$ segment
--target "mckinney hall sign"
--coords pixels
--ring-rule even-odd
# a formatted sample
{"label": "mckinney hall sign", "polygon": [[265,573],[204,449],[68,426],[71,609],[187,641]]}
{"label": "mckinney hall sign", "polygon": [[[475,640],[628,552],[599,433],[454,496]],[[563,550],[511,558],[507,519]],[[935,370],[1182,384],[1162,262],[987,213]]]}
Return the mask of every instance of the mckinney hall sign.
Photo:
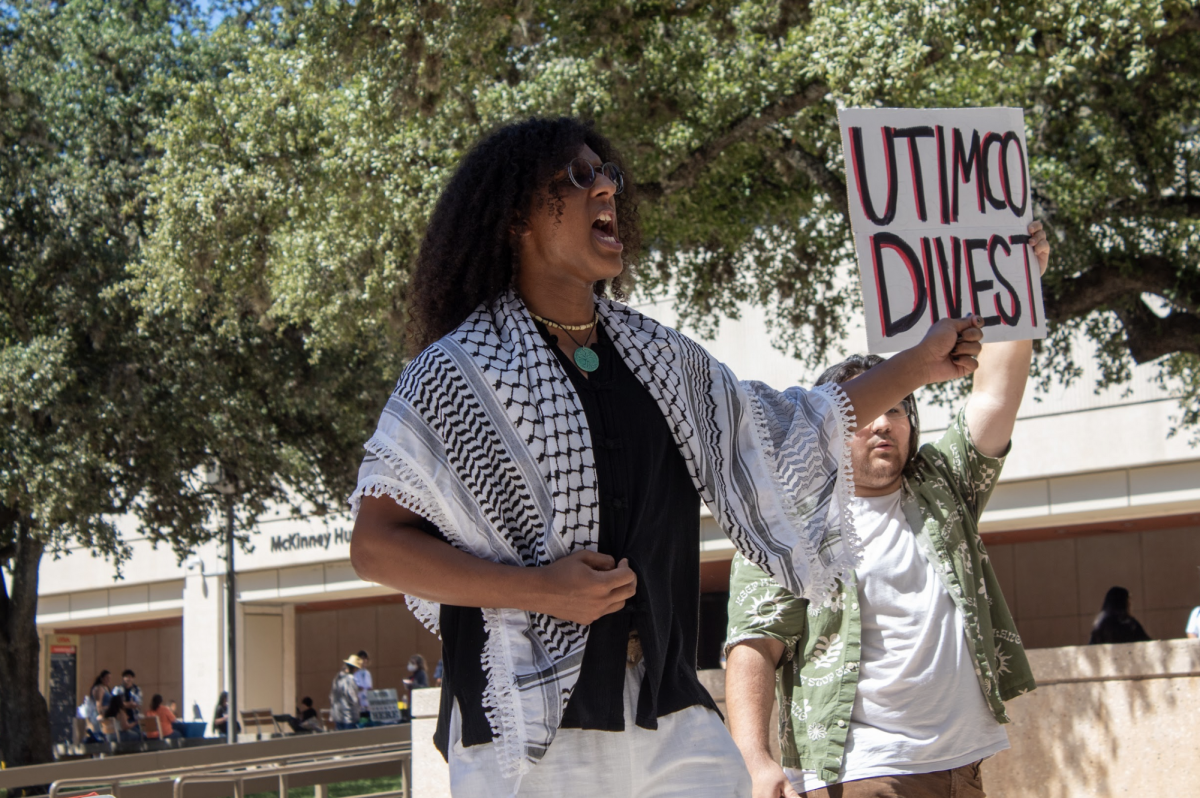
{"label": "mckinney hall sign", "polygon": [[278,535],[271,538],[271,552],[292,551],[311,549],[321,549],[328,550],[331,544],[349,544],[352,536],[351,530],[340,530],[330,533],[314,534],[308,535],[297,533],[289,535]]}

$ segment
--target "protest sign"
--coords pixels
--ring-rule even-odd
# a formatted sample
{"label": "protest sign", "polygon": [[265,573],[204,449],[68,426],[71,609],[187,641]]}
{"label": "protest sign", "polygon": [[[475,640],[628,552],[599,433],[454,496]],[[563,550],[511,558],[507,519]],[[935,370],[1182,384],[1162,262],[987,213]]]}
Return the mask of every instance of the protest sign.
{"label": "protest sign", "polygon": [[388,689],[370,690],[367,694],[369,716],[373,725],[401,723],[402,719],[398,704],[398,693],[396,689]]}
{"label": "protest sign", "polygon": [[985,342],[1043,338],[1046,333],[1039,270],[1027,231],[1033,213],[1022,109],[1001,108],[966,109],[847,109],[839,112],[846,167],[849,208],[860,268],[869,352],[891,352],[914,346],[936,320],[973,314],[983,317]]}

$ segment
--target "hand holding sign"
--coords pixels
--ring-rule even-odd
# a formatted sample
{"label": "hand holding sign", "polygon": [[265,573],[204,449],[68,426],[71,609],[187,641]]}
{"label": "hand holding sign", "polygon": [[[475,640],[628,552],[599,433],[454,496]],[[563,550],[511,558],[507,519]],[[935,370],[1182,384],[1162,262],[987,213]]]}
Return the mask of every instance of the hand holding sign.
{"label": "hand holding sign", "polygon": [[1028,228],[1029,237],[1028,246],[1032,248],[1038,260],[1039,276],[1044,276],[1049,261],[1050,247],[1041,221],[1032,221]]}
{"label": "hand holding sign", "polygon": [[1022,112],[1018,109],[986,109],[849,109],[839,113],[846,159],[851,218],[860,263],[869,348],[873,352],[896,351],[914,346],[939,319],[961,319],[971,313],[982,318],[989,342],[1045,337],[1040,278],[1043,256],[1030,247],[1031,197]]}
{"label": "hand holding sign", "polygon": [[923,384],[937,383],[963,377],[975,371],[978,365],[975,359],[982,349],[983,321],[979,316],[969,315],[961,319],[942,319],[929,328],[921,342],[913,351],[922,355],[925,364]]}
{"label": "hand holding sign", "polygon": [[975,372],[979,364],[975,358],[982,350],[981,320],[974,316],[961,319],[943,319],[930,327],[919,344],[901,352],[840,385],[853,407],[855,416],[859,421],[873,419],[887,411],[904,397],[927,384],[954,379]]}

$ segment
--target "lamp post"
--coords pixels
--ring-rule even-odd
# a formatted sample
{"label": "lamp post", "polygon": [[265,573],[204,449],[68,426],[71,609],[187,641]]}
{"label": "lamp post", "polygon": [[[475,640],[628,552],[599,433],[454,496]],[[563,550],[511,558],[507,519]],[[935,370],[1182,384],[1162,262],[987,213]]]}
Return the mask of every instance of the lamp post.
{"label": "lamp post", "polygon": [[225,512],[226,606],[227,613],[226,668],[226,681],[228,696],[226,723],[226,741],[231,744],[237,742],[237,706],[236,639],[236,582],[234,552],[235,542],[235,507],[234,496],[236,488],[219,463],[204,469],[204,482],[224,497]]}
{"label": "lamp post", "polygon": [[226,730],[227,742],[231,744],[237,742],[237,705],[236,638],[236,588],[234,554],[234,529],[235,517],[232,496],[226,496],[226,560],[227,564],[226,587],[227,619],[227,640],[228,664],[227,677],[229,696],[228,710],[226,720]]}

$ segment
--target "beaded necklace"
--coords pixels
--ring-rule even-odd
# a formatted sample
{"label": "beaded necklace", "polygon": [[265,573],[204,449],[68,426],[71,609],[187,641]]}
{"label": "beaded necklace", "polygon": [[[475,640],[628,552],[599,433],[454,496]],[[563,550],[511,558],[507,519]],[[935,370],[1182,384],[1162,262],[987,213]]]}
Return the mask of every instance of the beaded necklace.
{"label": "beaded necklace", "polygon": [[[579,325],[565,325],[529,312],[531,316],[536,320],[548,326],[552,326],[563,330],[577,347],[573,356],[574,363],[583,371],[587,373],[595,372],[599,365],[599,358],[597,352],[586,345],[596,325],[598,316],[594,316],[590,323]],[[589,330],[582,344],[575,339],[571,331]]]}

